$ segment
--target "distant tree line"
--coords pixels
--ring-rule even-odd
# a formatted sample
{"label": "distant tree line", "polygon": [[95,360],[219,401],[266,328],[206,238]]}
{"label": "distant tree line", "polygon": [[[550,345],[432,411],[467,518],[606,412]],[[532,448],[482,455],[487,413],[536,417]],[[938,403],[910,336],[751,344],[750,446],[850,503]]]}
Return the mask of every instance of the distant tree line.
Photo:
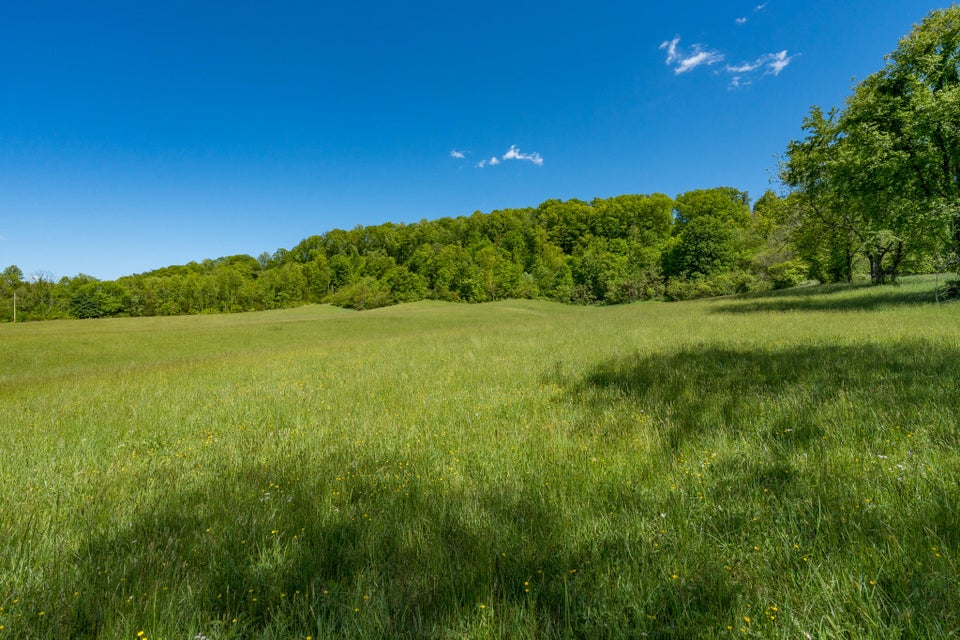
{"label": "distant tree line", "polygon": [[[550,199],[536,208],[510,209],[408,224],[386,224],[333,231],[307,238],[294,247],[258,256],[241,255],[204,260],[104,282],[83,274],[57,281],[41,276],[25,280],[20,268],[9,266],[0,277],[0,320],[12,320],[12,293],[17,292],[18,320],[218,313],[273,309],[312,303],[330,303],[359,310],[424,299],[466,302],[483,302],[509,298],[538,298],[578,304],[613,304],[652,299],[675,300],[797,285],[815,274],[831,280],[833,272],[823,269],[816,255],[805,253],[806,231],[798,234],[790,197],[785,200],[768,191],[751,210],[747,193],[725,187],[683,193],[674,199],[662,194],[621,196],[590,201]],[[924,266],[931,255],[912,255],[905,267]]]}

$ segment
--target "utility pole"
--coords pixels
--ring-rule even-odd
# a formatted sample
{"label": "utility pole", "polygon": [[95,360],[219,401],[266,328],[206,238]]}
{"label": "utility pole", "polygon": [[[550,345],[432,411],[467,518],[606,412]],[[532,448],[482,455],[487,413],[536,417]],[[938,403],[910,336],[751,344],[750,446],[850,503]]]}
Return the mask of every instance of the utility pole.
{"label": "utility pole", "polygon": [[17,295],[15,291],[13,294],[13,323],[16,323],[17,301]]}

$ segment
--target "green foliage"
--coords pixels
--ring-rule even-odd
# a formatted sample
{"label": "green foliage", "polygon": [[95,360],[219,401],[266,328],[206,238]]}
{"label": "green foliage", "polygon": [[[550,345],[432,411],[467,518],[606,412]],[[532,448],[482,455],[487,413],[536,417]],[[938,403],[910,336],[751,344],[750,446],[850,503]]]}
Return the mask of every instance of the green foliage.
{"label": "green foliage", "polygon": [[783,289],[797,286],[803,283],[807,280],[810,269],[809,265],[803,260],[799,258],[784,262],[780,262],[770,265],[767,269],[767,274],[769,278],[773,289]]}
{"label": "green foliage", "polygon": [[684,278],[695,278],[699,276],[709,276],[725,270],[733,264],[738,254],[738,237],[736,231],[722,220],[711,216],[700,216],[692,219],[685,223],[677,240],[669,249],[664,259],[664,269],[668,276],[680,276]]}
{"label": "green foliage", "polygon": [[100,284],[82,274],[55,284],[40,277],[24,283],[21,274],[9,270],[6,284],[0,281],[0,295],[12,300],[13,281],[24,302],[24,318],[176,315],[278,309],[310,303],[328,302],[358,310],[426,299],[476,303],[519,298],[590,304],[619,304],[642,300],[712,295],[724,291],[766,287],[771,278],[767,268],[797,256],[769,248],[779,232],[780,217],[751,216],[746,193],[727,187],[679,194],[676,201],[662,194],[618,196],[589,202],[548,200],[535,209],[508,209],[410,224],[389,224],[332,231],[305,239],[291,249],[281,249],[258,256],[237,255],[172,266],[118,279],[122,292]]}
{"label": "green foliage", "polygon": [[948,8],[931,12],[887,58],[886,66],[857,85],[843,110],[826,114],[814,107],[803,125],[808,137],[790,144],[781,173],[782,180],[802,198],[798,245],[804,247],[808,263],[822,276],[852,279],[855,255],[866,258],[873,283],[895,282],[905,265],[929,263],[931,256],[960,250],[960,127],[960,75],[956,69],[960,54],[960,4]]}
{"label": "green foliage", "polygon": [[665,291],[665,297],[669,300],[688,300],[724,296],[751,291],[761,290],[765,288],[764,284],[755,276],[747,272],[734,270],[722,272],[711,276],[701,274],[691,278],[672,279],[668,281]]}
{"label": "green foliage", "polygon": [[80,286],[74,293],[71,299],[71,310],[74,316],[81,319],[109,317],[122,314],[128,306],[128,293],[123,286],[115,282],[90,282]]}
{"label": "green foliage", "polygon": [[705,190],[696,190],[679,195],[676,200],[674,209],[676,224],[676,232],[682,232],[687,224],[699,218],[710,218],[738,228],[746,227],[749,223],[750,218],[749,199],[746,193],[730,187],[721,187]]}

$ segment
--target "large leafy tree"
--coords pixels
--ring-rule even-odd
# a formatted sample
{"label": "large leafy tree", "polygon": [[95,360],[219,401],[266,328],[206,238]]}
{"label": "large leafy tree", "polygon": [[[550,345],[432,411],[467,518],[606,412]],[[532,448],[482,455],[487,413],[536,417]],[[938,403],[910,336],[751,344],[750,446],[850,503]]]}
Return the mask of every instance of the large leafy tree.
{"label": "large leafy tree", "polygon": [[888,57],[885,66],[856,86],[844,109],[826,114],[815,107],[803,124],[808,137],[789,146],[781,175],[784,183],[800,194],[808,219],[799,228],[819,233],[822,240],[844,249],[833,253],[847,258],[841,274],[850,278],[854,254],[867,259],[874,283],[895,279],[904,263],[914,262],[916,267],[940,252],[960,253],[960,4],[932,12],[905,37]]}

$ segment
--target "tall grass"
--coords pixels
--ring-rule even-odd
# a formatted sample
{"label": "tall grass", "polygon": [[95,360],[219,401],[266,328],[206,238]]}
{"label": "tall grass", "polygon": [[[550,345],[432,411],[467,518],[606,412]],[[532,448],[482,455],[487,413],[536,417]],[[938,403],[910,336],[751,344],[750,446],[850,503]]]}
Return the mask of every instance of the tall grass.
{"label": "tall grass", "polygon": [[530,301],[474,305],[420,303],[359,313],[324,307],[224,316],[53,322],[0,328],[0,638],[279,638],[954,637],[960,634],[960,311],[956,304],[932,304],[932,282],[920,278],[898,288],[838,287],[685,303],[580,308]]}

